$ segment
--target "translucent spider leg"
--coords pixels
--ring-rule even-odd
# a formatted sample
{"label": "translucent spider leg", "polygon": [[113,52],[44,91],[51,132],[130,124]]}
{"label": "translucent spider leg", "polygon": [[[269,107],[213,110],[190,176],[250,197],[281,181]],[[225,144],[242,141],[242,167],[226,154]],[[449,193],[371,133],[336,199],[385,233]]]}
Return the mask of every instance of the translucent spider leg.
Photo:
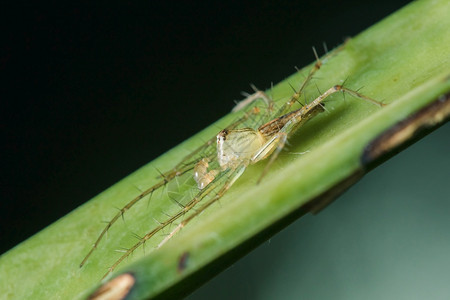
{"label": "translucent spider leg", "polygon": [[80,264],[81,268],[86,262],[98,246],[100,242],[104,236],[114,223],[128,210],[138,202],[146,196],[152,193],[156,190],[165,185],[171,180],[177,176],[179,176],[185,173],[190,170],[195,166],[191,165],[187,165],[183,167],[185,168],[180,169],[175,172],[166,173],[164,176],[164,180],[159,182],[143,192],[129,202],[119,210],[116,214],[107,224],[98,237],[96,241],[88,253]]}
{"label": "translucent spider leg", "polygon": [[[210,206],[221,198],[224,194],[242,174],[249,164],[253,164],[272,155],[262,174],[260,180],[267,172],[273,162],[274,162],[285,145],[287,138],[300,127],[319,113],[324,111],[324,107],[322,103],[327,97],[337,92],[345,92],[359,98],[380,106],[384,105],[383,104],[357,92],[346,88],[340,85],[335,85],[310,103],[299,109],[277,118],[259,127],[257,131],[263,138],[266,136],[267,140],[256,152],[250,160],[245,159],[246,155],[240,149],[243,144],[250,146],[254,139],[254,135],[251,129],[224,130],[219,133],[218,140],[222,143],[226,141],[232,143],[227,149],[222,151],[229,151],[234,155],[241,155],[242,160],[229,161],[223,166],[232,166],[233,173],[230,178],[215,196],[208,201],[195,212],[181,222],[158,246],[162,246],[193,219]],[[198,203],[193,203],[190,209]]]}
{"label": "translucent spider leg", "polygon": [[[119,218],[127,211],[142,199],[148,195],[152,194],[156,190],[164,186],[169,182],[178,176],[180,176],[193,169],[197,163],[199,159],[197,156],[205,151],[210,147],[214,149],[216,138],[215,136],[186,156],[172,169],[164,173],[161,173],[162,180],[144,191],[122,207],[106,225],[85,257],[80,264],[80,268],[84,265],[92,254],[98,247],[99,244],[108,231]],[[259,114],[259,110],[255,108],[247,112],[226,128],[233,129],[235,128],[253,116]],[[256,96],[257,97],[261,96],[260,92],[250,96],[253,102]],[[215,156],[215,150],[212,150],[209,159]],[[263,101],[273,101],[264,94],[266,98]]]}
{"label": "translucent spider leg", "polygon": [[[316,61],[316,62],[311,69],[298,90],[291,86],[294,92],[294,93],[287,102],[285,102],[281,108],[277,111],[276,116],[280,116],[285,114],[291,109],[292,105],[297,102],[301,104],[299,100],[304,90],[313,78],[315,74],[319,71],[323,64],[327,61],[332,57],[338,54],[345,46],[345,43],[331,52],[325,54],[321,61],[318,55],[316,50],[313,46],[313,51]],[[299,73],[301,71],[297,69]]]}
{"label": "translucent spider leg", "polygon": [[192,214],[181,222],[176,228],[172,230],[168,236],[166,236],[164,240],[159,243],[158,248],[165,244],[169,240],[192,220],[203,212],[214,203],[218,201],[231,187],[238,178],[242,175],[246,168],[246,165],[242,165],[236,169],[232,171],[231,179],[226,182],[223,187],[219,190],[215,196],[208,201]]}
{"label": "translucent spider leg", "polygon": [[271,109],[273,104],[272,100],[266,93],[262,91],[257,89],[254,85],[250,85],[254,91],[254,93],[250,95],[247,95],[246,99],[240,101],[233,107],[232,112],[236,112],[241,110],[248,106],[250,104],[260,99],[264,101],[269,109]]}
{"label": "translucent spider leg", "polygon": [[[273,116],[278,116],[283,115],[288,112],[294,103],[298,102],[304,90],[313,78],[317,71],[319,71],[323,64],[327,61],[332,57],[336,55],[345,47],[345,43],[331,52],[326,53],[322,60],[319,57],[314,47],[312,47],[316,62],[309,72],[302,84],[298,90],[291,86],[294,92],[294,93],[287,102],[285,102],[281,108]],[[238,102],[231,112],[236,112],[241,110],[257,100],[262,99],[267,105],[269,111],[273,111],[273,100],[269,97],[264,92],[259,90],[253,85],[251,86],[255,93],[251,95],[247,95],[247,98],[243,100]],[[298,68],[297,70],[299,73],[300,71]]]}
{"label": "translucent spider leg", "polygon": [[254,156],[252,159],[252,163],[253,163],[265,158],[264,154],[273,151],[270,159],[264,169],[258,181],[259,182],[267,173],[270,167],[284,147],[287,139],[292,134],[305,123],[319,113],[324,111],[323,100],[337,92],[347,93],[357,98],[364,100],[381,107],[385,105],[385,104],[363,95],[356,91],[346,88],[341,85],[335,85],[322,94],[310,103],[305,105],[299,109],[282,116],[267,123],[261,126],[258,130],[261,134],[271,137]]}
{"label": "translucent spider leg", "polygon": [[[197,195],[186,204],[182,208],[182,209],[175,214],[171,216],[166,220],[162,222],[160,222],[158,226],[153,229],[146,234],[135,244],[131,248],[127,249],[125,253],[109,268],[107,273],[102,277],[105,278],[109,274],[125,259],[133,253],[133,252],[156,234],[186,214],[208,195],[217,187],[217,182],[228,172],[223,172],[217,176],[214,181],[210,184],[204,189],[200,191]],[[231,184],[238,178],[236,177]],[[222,187],[221,191],[224,189]],[[218,197],[216,195],[214,198]]]}

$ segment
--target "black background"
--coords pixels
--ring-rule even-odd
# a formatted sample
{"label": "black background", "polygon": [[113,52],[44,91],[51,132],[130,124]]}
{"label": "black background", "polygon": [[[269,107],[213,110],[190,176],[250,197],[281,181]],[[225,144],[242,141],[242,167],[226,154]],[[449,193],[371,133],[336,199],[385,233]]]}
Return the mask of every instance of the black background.
{"label": "black background", "polygon": [[250,91],[249,82],[263,89],[293,73],[295,65],[300,67],[314,60],[311,47],[321,48],[322,42],[326,42],[330,48],[342,42],[345,37],[353,36],[403,6],[409,1],[372,2],[330,1],[279,1],[242,4],[238,1],[182,3],[164,1],[143,7],[124,4],[120,6],[110,5],[53,7],[29,6],[2,9],[0,56],[2,178],[1,187],[1,254],[61,217],[122,178],[224,115],[233,107],[233,100],[241,100],[240,91]]}

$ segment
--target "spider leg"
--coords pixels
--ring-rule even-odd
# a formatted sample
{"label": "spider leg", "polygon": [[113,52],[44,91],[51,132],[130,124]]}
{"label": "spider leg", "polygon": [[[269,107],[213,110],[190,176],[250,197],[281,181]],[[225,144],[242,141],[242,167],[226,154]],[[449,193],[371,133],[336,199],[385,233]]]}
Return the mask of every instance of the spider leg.
{"label": "spider leg", "polygon": [[171,173],[166,173],[163,180],[154,185],[137,196],[122,207],[106,225],[100,234],[92,247],[88,253],[84,258],[80,264],[80,268],[84,265],[95,250],[98,246],[100,242],[108,231],[119,218],[124,215],[124,213],[146,196],[152,194],[156,190],[165,185],[171,180],[177,176],[181,175],[187,172],[192,169],[193,169],[194,165],[187,165],[181,169]]}
{"label": "spider leg", "polygon": [[243,109],[252,103],[258,100],[263,100],[269,109],[269,110],[272,109],[273,105],[273,101],[266,93],[262,91],[257,89],[254,85],[251,85],[252,89],[254,89],[254,93],[249,95],[247,95],[246,99],[240,101],[233,107],[232,112],[237,112]]}
{"label": "spider leg", "polygon": [[[209,147],[215,148],[216,136],[215,136],[186,156],[172,169],[164,173],[162,173],[157,170],[162,180],[144,191],[126,204],[110,219],[97,238],[89,251],[80,264],[81,268],[97,248],[99,244],[113,224],[138,202],[145,197],[152,194],[153,192],[162,187],[172,180],[192,170],[198,162],[200,153],[205,153]],[[253,116],[259,114],[259,110],[251,110],[243,115],[228,126],[227,129],[231,129],[235,128]],[[207,156],[211,158],[216,155],[214,150],[214,154]],[[268,96],[266,101],[271,101]]]}
{"label": "spider leg", "polygon": [[325,111],[323,101],[331,95],[338,92],[347,93],[355,97],[366,101],[381,107],[385,105],[384,103],[377,101],[358,92],[347,88],[341,85],[334,85],[310,103],[297,110],[273,120],[261,126],[258,130],[261,134],[265,133],[270,134],[267,141],[256,153],[253,157],[251,163],[255,163],[260,160],[264,159],[270,155],[271,157],[258,180],[258,184],[265,175],[284,147],[287,141],[287,137],[296,131],[300,127],[319,113]]}
{"label": "spider leg", "polygon": [[[156,227],[143,236],[139,241],[130,248],[126,250],[124,254],[110,267],[102,279],[109,275],[121,262],[133,253],[133,252],[156,234],[189,212],[215,189],[217,188],[220,180],[227,172],[224,172],[217,176],[214,181],[203,189],[180,210],[166,220],[162,222]],[[177,232],[196,216],[198,215],[212,204],[220,199],[224,194],[242,174],[245,170],[245,166],[241,166],[235,170],[228,170],[232,172],[230,179],[227,179],[224,185],[217,194],[191,215],[180,223],[158,246],[159,247],[172,237]]]}
{"label": "spider leg", "polygon": [[165,244],[169,240],[179,231],[189,223],[193,219],[203,212],[210,206],[214,203],[218,201],[228,190],[234,183],[243,173],[247,167],[245,165],[241,165],[241,166],[232,171],[231,177],[217,193],[217,194],[208,201],[192,214],[181,222],[177,227],[172,230],[170,234],[165,237],[163,241],[161,241],[157,247],[158,248]]}
{"label": "spider leg", "polygon": [[287,140],[287,133],[285,132],[280,131],[276,136],[276,138],[271,141],[272,143],[276,144],[276,148],[270,156],[270,158],[268,162],[264,168],[263,171],[257,181],[257,184],[259,184],[264,176],[266,175],[274,161],[276,160],[280,152],[281,152],[285,145]]}
{"label": "spider leg", "polygon": [[[327,61],[332,57],[336,55],[344,48],[345,44],[332,51],[327,53],[320,59],[314,47],[312,47],[316,62],[311,69],[298,90],[293,89],[294,93],[286,103],[284,103],[282,107],[277,111],[276,116],[280,116],[286,114],[297,101],[302,106],[304,105],[300,102],[300,98],[302,95],[304,90],[313,78],[317,71],[319,71],[323,64]],[[302,71],[297,69],[298,73]]]}

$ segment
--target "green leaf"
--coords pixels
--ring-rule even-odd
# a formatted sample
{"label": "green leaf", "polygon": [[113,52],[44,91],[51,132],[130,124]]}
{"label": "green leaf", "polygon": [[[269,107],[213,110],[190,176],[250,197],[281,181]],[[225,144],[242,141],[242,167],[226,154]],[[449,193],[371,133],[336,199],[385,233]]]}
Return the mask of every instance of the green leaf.
{"label": "green leaf", "polygon": [[[146,253],[140,249],[120,265],[117,274],[129,272],[135,281],[129,299],[176,296],[187,293],[248,251],[299,216],[321,206],[321,202],[331,200],[371,168],[379,163],[396,148],[417,137],[413,133],[427,126],[431,128],[442,123],[448,115],[448,101],[436,102],[441,96],[450,92],[450,7],[446,1],[422,1],[413,3],[347,42],[343,50],[325,63],[314,83],[322,91],[347,79],[347,87],[354,89],[364,87],[363,94],[389,104],[382,108],[348,96],[344,102],[341,95],[334,95],[326,104],[327,110],[302,127],[290,141],[289,150],[279,158],[260,184],[255,184],[264,166],[263,162],[249,168],[228,193],[216,204],[203,213],[160,249],[153,250],[159,239],[146,243]],[[127,177],[79,208],[0,257],[0,292],[8,298],[29,299],[54,298],[70,299],[87,297],[98,285],[101,277],[120,255],[112,250],[125,246],[129,247],[137,241],[132,234],[143,235],[156,224],[151,216],[161,216],[161,212],[172,214],[179,209],[168,197],[167,190],[154,193],[150,201],[143,200],[124,215],[124,222],[120,220],[115,224],[84,267],[79,269],[79,264],[104,226],[97,219],[109,220],[116,212],[113,207],[121,207],[138,194],[159,181],[156,170],[170,170],[176,162],[215,134],[235,119],[238,114],[230,114],[203,131]],[[302,74],[296,73],[274,87],[270,94],[282,104],[292,93],[291,85],[298,87],[304,79]],[[317,95],[316,86],[309,86],[305,95]],[[395,137],[392,144],[386,143],[387,137]],[[308,152],[303,155],[291,155],[299,152]],[[433,107],[438,107],[438,113],[433,112]],[[392,127],[402,121],[402,126]]]}

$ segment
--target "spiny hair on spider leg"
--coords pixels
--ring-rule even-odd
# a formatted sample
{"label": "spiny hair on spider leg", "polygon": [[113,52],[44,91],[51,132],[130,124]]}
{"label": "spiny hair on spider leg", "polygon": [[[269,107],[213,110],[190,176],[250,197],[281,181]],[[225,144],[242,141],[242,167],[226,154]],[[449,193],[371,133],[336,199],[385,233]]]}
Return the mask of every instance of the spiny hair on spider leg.
{"label": "spiny hair on spider leg", "polygon": [[182,209],[187,208],[177,200],[169,195],[169,198],[176,204],[181,208],[184,208]]}
{"label": "spiny hair on spider leg", "polygon": [[163,225],[163,222],[161,222],[154,217],[152,217],[153,220],[160,225]]}
{"label": "spiny hair on spider leg", "polygon": [[129,250],[127,248],[123,247],[122,247],[118,249],[114,249],[115,252],[121,253],[125,253]]}
{"label": "spiny hair on spider leg", "polygon": [[164,238],[170,235],[170,233],[166,233],[162,232],[158,235],[161,237],[165,237]]}
{"label": "spiny hair on spider leg", "polygon": [[[161,214],[165,215],[165,216],[170,218],[171,217],[173,216],[163,210],[161,210]],[[162,224],[162,222],[158,222],[161,224]]]}
{"label": "spiny hair on spider leg", "polygon": [[145,190],[140,189],[136,184],[132,184],[133,187],[141,193],[145,192],[143,191]]}
{"label": "spiny hair on spider leg", "polygon": [[320,90],[317,84],[318,83],[314,83],[317,90],[320,96],[321,95],[323,94]]}
{"label": "spiny hair on spider leg", "polygon": [[152,197],[154,191],[153,191],[148,195],[147,204],[147,208],[148,210]]}
{"label": "spiny hair on spider leg", "polygon": [[162,178],[166,183],[168,182],[167,179],[166,175],[157,168],[158,167],[153,166],[153,167],[159,175],[155,178]]}
{"label": "spiny hair on spider leg", "polygon": [[[120,208],[116,206],[113,206],[113,208],[119,211],[123,222],[125,222],[124,215],[124,213],[128,210],[126,209]],[[106,223],[108,224],[112,221],[108,221]]]}
{"label": "spiny hair on spider leg", "polygon": [[326,42],[324,42],[326,41],[322,42],[322,44],[325,54],[329,53],[328,52],[328,48]]}
{"label": "spiny hair on spider leg", "polygon": [[131,232],[131,234],[134,238],[138,240],[142,240],[143,237],[134,232]]}
{"label": "spiny hair on spider leg", "polygon": [[146,241],[144,240],[143,244],[142,242],[142,248],[144,256],[146,253],[145,254]]}

